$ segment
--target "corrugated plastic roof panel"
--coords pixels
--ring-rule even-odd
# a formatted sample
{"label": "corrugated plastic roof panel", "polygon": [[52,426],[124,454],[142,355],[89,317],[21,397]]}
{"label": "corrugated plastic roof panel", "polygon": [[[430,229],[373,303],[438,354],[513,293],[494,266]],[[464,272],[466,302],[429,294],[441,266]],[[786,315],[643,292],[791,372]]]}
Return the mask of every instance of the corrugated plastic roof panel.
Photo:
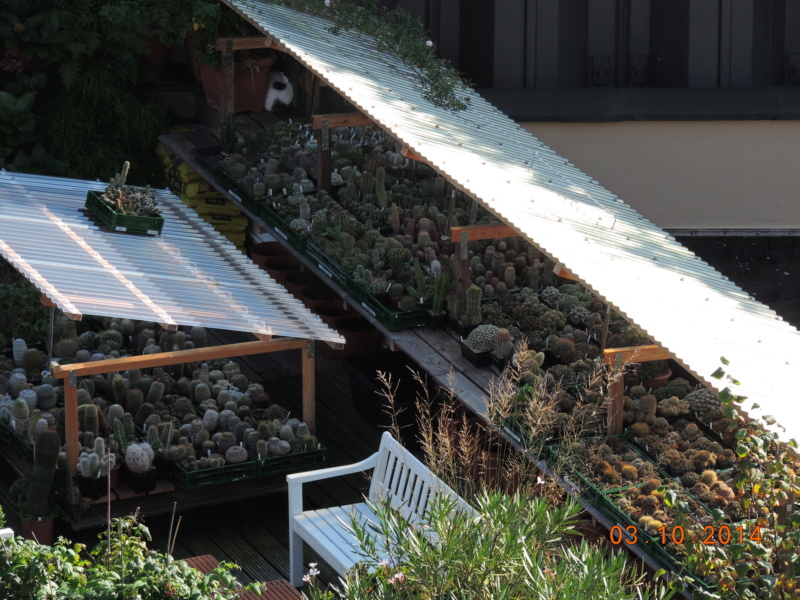
{"label": "corrugated plastic roof panel", "polygon": [[342,343],[344,339],[253,263],[174,195],[165,191],[156,191],[156,197],[165,223],[161,236],[132,235],[107,231],[97,226],[84,208],[87,190],[103,191],[105,184],[61,178],[29,175],[0,171],[0,253],[65,313],[77,319],[86,314],[138,319],[174,325],[201,326],[258,334]]}
{"label": "corrugated plastic roof panel", "polygon": [[755,416],[754,402],[786,428],[783,438],[800,437],[800,403],[796,402],[796,378],[800,370],[800,333],[763,304],[758,303],[682,245],[470,90],[471,108],[454,114],[424,99],[416,75],[396,58],[377,51],[371,38],[351,32],[331,33],[328,21],[259,0],[225,0],[231,6],[260,29],[283,44],[292,55],[415,153],[556,261],[563,263],[576,277],[671,354],[698,378],[718,390],[726,385],[710,376],[721,366],[720,356],[731,362],[727,370],[742,383],[732,391],[749,397],[743,408]]}

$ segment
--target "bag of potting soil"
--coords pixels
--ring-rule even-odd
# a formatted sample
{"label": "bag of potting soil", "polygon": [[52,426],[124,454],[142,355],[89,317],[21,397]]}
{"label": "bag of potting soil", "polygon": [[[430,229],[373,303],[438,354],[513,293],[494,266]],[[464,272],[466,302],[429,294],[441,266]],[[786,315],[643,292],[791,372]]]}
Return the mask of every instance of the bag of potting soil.
{"label": "bag of potting soil", "polygon": [[199,174],[188,164],[180,160],[178,160],[172,164],[172,165],[167,171],[168,178],[171,180],[177,180],[186,183],[204,181],[203,177]]}
{"label": "bag of potting soil", "polygon": [[216,213],[207,213],[200,216],[205,220],[205,221],[213,225],[216,230],[222,232],[237,232],[246,230],[248,223],[247,217],[243,215],[235,216]]}
{"label": "bag of potting soil", "polygon": [[182,201],[188,206],[196,211],[199,215],[203,216],[207,214],[218,214],[232,216],[238,216],[242,213],[237,206],[221,196],[217,195],[209,195],[206,197],[199,197],[189,198],[181,196]]}
{"label": "bag of potting soil", "polygon": [[184,182],[174,178],[170,178],[169,182],[172,189],[178,194],[184,197],[191,198],[210,196],[219,196],[219,192],[210,184],[204,180],[188,182]]}
{"label": "bag of potting soil", "polygon": [[246,232],[221,232],[224,237],[230,241],[230,242],[238,247],[244,245],[246,241]]}

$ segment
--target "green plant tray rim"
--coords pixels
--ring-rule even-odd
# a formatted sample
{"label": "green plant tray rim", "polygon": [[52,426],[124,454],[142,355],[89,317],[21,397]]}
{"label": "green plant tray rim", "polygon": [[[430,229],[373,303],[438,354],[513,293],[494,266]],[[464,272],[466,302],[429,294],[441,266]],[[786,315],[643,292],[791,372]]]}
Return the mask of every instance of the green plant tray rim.
{"label": "green plant tray rim", "polygon": [[100,192],[88,190],[85,205],[89,213],[109,229],[116,232],[142,234],[155,236],[161,234],[164,224],[164,217],[151,217],[132,215],[125,215],[118,213],[101,200]]}
{"label": "green plant tray rim", "polygon": [[362,307],[391,331],[397,331],[427,325],[428,321],[428,306],[424,305],[423,307],[410,311],[394,310],[386,306],[367,289],[348,278],[346,290]]}
{"label": "green plant tray rim", "polygon": [[308,241],[308,237],[294,230],[289,226],[289,222],[285,221],[269,204],[269,197],[266,202],[261,202],[258,206],[259,215],[264,222],[274,230],[276,234],[282,238],[293,248],[305,256]]}
{"label": "green plant tray rim", "polygon": [[251,459],[257,463],[257,477],[266,477],[278,474],[306,471],[323,466],[326,462],[328,449],[321,445],[317,449],[308,451],[293,453],[281,456],[272,456],[265,459],[261,459],[254,455],[250,454]]}
{"label": "green plant tray rim", "polygon": [[0,421],[0,439],[5,440],[10,448],[19,456],[29,464],[33,464],[33,445],[18,435],[11,426],[9,422]]}
{"label": "green plant tray rim", "polygon": [[200,469],[193,471],[186,470],[178,463],[172,463],[172,476],[174,481],[186,489],[193,489],[251,479],[257,477],[257,463],[249,458],[246,462],[209,469]]}

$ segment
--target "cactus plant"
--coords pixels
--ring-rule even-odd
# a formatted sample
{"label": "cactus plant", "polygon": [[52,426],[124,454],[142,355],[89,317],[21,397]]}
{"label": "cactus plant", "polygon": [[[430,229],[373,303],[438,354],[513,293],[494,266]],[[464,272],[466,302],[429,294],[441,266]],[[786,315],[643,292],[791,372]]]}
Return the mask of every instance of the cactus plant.
{"label": "cactus plant", "polygon": [[58,457],[61,447],[60,437],[55,430],[44,430],[35,443],[34,464],[26,496],[26,509],[28,514],[37,519],[45,518],[48,514],[50,509],[50,494],[57,464]]}
{"label": "cactus plant", "polygon": [[142,475],[146,473],[151,469],[154,456],[153,450],[146,442],[130,444],[125,451],[124,460],[127,467],[131,472],[138,475]]}

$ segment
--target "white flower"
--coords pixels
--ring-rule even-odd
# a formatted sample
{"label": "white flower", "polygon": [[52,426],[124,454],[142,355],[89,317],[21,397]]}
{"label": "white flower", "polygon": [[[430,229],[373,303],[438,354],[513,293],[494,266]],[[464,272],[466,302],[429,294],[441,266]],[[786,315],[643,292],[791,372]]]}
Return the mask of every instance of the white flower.
{"label": "white flower", "polygon": [[397,585],[401,584],[405,581],[406,577],[404,573],[400,572],[398,572],[388,580],[391,585]]}
{"label": "white flower", "polygon": [[330,7],[331,5],[331,0],[325,0],[324,3],[324,4],[326,7]]}
{"label": "white flower", "polygon": [[433,46],[433,42],[431,40],[427,40],[425,43],[425,44],[427,47],[431,47]]}

